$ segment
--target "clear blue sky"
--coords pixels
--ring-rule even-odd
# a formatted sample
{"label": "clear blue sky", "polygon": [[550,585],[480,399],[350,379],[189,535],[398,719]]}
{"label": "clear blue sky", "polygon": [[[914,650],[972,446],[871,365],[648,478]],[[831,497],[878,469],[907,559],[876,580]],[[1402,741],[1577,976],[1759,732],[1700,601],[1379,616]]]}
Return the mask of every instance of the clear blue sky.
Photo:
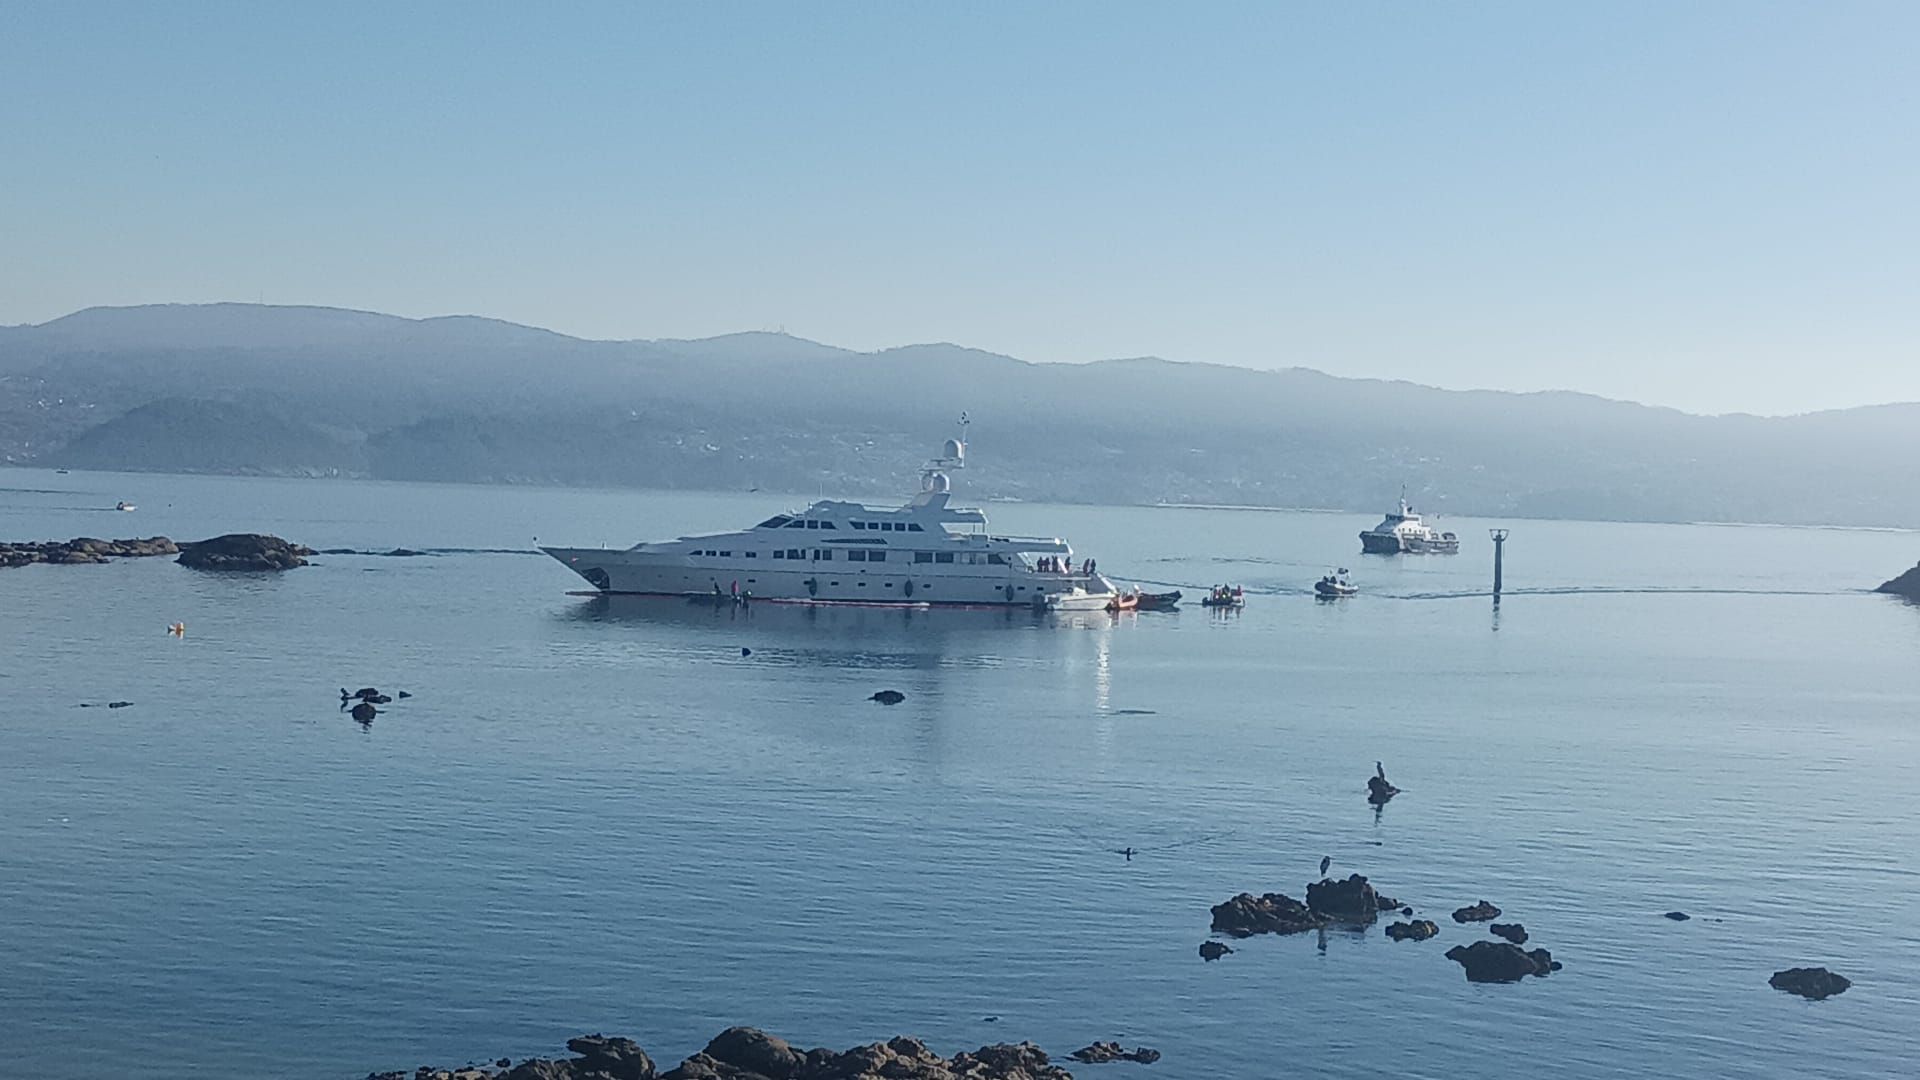
{"label": "clear blue sky", "polygon": [[1920,396],[1920,3],[1872,3],[1095,4],[567,5],[0,3],[0,323],[38,322],[88,305],[237,299],[350,306],[414,315],[475,312],[597,337],[680,337],[771,327],[853,348],[945,339],[1043,361],[1142,355],[1419,380],[1452,387],[1570,388],[1705,411],[1786,412]]}

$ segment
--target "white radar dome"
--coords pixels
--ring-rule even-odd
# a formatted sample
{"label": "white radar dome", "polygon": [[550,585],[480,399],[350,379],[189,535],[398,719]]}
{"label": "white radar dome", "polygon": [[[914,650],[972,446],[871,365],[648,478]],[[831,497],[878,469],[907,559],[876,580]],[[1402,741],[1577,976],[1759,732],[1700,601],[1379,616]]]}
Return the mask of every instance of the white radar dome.
{"label": "white radar dome", "polygon": [[944,443],[943,457],[955,460],[964,460],[965,445],[957,439],[949,439]]}
{"label": "white radar dome", "polygon": [[931,479],[930,488],[934,493],[946,493],[951,491],[951,479],[944,474],[934,474]]}

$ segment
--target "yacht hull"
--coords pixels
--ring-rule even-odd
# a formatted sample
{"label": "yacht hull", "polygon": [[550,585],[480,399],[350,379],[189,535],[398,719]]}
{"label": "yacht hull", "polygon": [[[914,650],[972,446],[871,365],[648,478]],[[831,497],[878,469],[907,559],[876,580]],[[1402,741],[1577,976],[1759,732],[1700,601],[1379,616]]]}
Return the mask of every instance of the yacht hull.
{"label": "yacht hull", "polygon": [[953,565],[899,564],[867,568],[855,563],[819,563],[795,560],[790,568],[785,560],[691,558],[684,555],[633,550],[543,547],[543,551],[570,569],[599,592],[611,594],[700,597],[745,595],[755,601],[801,603],[918,606],[952,605],[1008,607],[1045,607],[1055,610],[1103,610],[1113,591],[1087,591],[1087,579],[1019,572],[1003,566],[962,567]]}

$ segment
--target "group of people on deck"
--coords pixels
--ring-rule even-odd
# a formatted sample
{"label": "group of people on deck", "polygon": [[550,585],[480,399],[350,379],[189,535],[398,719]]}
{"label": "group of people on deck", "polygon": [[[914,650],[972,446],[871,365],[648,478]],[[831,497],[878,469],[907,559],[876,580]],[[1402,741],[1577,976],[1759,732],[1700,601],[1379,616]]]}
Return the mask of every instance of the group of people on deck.
{"label": "group of people on deck", "polygon": [[[1073,574],[1074,570],[1071,559],[1054,556],[1040,556],[1035,563],[1036,570],[1045,573]],[[1082,562],[1080,574],[1091,576],[1097,568],[1097,561],[1090,558]]]}

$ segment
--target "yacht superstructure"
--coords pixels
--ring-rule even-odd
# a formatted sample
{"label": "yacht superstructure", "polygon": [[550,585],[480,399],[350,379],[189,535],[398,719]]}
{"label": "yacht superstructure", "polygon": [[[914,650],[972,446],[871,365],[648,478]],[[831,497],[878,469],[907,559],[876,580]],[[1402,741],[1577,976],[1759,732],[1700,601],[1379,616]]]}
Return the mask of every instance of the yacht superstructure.
{"label": "yacht superstructure", "polygon": [[875,508],[856,502],[821,500],[793,513],[777,514],[746,530],[635,544],[627,549],[541,548],[603,593],[709,597],[725,600],[890,605],[968,605],[1019,606],[1053,610],[1104,610],[1119,592],[1088,560],[1075,567],[1071,546],[1061,538],[992,535],[982,510],[952,506],[950,472],[964,468],[966,448],[962,439],[948,439],[940,455],[923,466],[921,492],[901,507]]}

